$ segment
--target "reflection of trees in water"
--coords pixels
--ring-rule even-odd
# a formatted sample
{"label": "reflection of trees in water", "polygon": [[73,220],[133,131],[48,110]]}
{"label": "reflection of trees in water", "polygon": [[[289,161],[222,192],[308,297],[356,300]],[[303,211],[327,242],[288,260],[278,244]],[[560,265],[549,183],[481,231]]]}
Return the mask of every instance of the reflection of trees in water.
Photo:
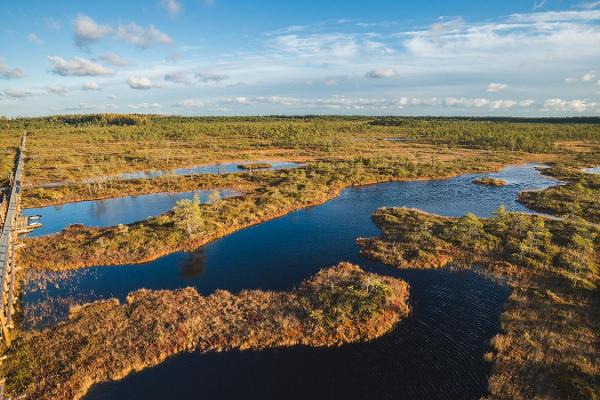
{"label": "reflection of trees in water", "polygon": [[180,263],[180,272],[182,277],[188,279],[201,277],[205,273],[206,267],[206,256],[203,250],[197,250],[197,251],[190,253],[187,258]]}

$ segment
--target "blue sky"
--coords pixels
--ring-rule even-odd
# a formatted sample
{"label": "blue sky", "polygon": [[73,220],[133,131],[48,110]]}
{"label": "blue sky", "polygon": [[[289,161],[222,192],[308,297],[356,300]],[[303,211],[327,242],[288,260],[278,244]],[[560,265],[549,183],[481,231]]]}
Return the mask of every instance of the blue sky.
{"label": "blue sky", "polygon": [[29,116],[65,113],[125,112],[203,115],[326,114],[567,116],[600,114],[600,1],[534,0],[484,2],[468,0],[446,1],[322,1],[263,0],[259,2],[226,0],[78,1],[24,1],[0,4],[0,115]]}

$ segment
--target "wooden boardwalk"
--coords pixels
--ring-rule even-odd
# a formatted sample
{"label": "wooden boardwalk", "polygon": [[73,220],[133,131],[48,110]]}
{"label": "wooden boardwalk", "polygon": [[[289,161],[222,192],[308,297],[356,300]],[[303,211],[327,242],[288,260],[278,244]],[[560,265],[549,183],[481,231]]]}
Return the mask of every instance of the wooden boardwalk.
{"label": "wooden boardwalk", "polygon": [[3,224],[0,236],[0,288],[1,292],[0,311],[1,337],[7,346],[10,345],[10,338],[9,329],[13,327],[13,315],[15,300],[14,290],[15,280],[15,252],[16,240],[19,232],[20,204],[21,176],[23,167],[26,142],[26,132],[22,138],[11,187],[6,197],[3,202]]}

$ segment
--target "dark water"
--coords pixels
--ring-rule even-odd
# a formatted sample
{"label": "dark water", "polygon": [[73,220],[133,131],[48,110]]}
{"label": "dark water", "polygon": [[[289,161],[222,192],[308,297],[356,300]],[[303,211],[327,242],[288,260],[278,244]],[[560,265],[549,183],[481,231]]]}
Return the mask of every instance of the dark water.
{"label": "dark water", "polygon": [[[413,313],[390,334],[374,342],[320,350],[302,348],[282,349],[259,352],[233,352],[206,355],[188,354],[177,356],[165,363],[120,381],[95,386],[86,399],[231,398],[328,398],[377,399],[381,398],[460,399],[478,398],[485,393],[489,366],[481,360],[492,335],[497,331],[499,314],[509,291],[468,272],[456,273],[445,271],[401,271],[362,259],[355,244],[356,237],[379,235],[370,217],[374,210],[383,206],[405,206],[445,215],[460,216],[470,211],[480,216],[489,216],[503,203],[509,210],[528,211],[515,201],[518,192],[528,189],[540,189],[557,183],[543,177],[531,166],[510,167],[492,176],[504,179],[509,185],[497,188],[474,185],[470,181],[483,175],[466,175],[447,180],[389,183],[344,190],[340,196],[320,206],[297,211],[280,218],[238,232],[205,246],[195,253],[176,253],[146,264],[114,267],[96,267],[72,273],[57,286],[38,291],[25,290],[24,304],[34,305],[48,298],[55,300],[71,298],[86,300],[115,296],[121,298],[131,291],[140,288],[170,289],[193,286],[206,295],[218,288],[236,291],[247,288],[285,290],[323,268],[348,259],[369,270],[402,277],[410,283]],[[55,313],[65,312],[57,307]]]}
{"label": "dark water", "polygon": [[[146,219],[163,213],[173,208],[178,200],[185,199],[191,199],[195,194],[199,195],[202,202],[206,201],[210,190],[198,190],[189,192],[171,193],[163,193],[113,198],[101,200],[76,202],[59,205],[36,208],[30,208],[23,210],[23,216],[41,215],[42,227],[36,229],[28,236],[40,236],[60,232],[66,227],[73,224],[82,224],[97,227],[104,227],[130,223]],[[231,189],[218,190],[222,198],[232,197],[241,194]]]}

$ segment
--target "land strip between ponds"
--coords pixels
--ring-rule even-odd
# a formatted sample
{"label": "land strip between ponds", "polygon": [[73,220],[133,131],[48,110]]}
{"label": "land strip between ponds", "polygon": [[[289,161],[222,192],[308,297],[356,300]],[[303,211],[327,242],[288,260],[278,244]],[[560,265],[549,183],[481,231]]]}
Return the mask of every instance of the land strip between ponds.
{"label": "land strip between ponds", "polygon": [[340,170],[325,166],[313,166],[266,176],[268,185],[261,187],[241,198],[233,198],[220,201],[214,205],[201,205],[198,217],[202,225],[193,235],[178,226],[182,217],[171,212],[133,224],[107,228],[71,227],[56,235],[27,239],[28,251],[20,253],[20,263],[29,268],[63,270],[100,265],[116,265],[148,262],[177,251],[191,251],[209,242],[239,230],[282,216],[299,209],[321,204],[339,195],[340,191],[349,186],[367,185],[385,182],[417,180],[419,176],[429,175],[429,179],[444,179],[469,172],[490,171],[491,164],[474,162],[472,166],[450,167],[446,173],[428,169],[413,171],[417,179],[392,175],[399,172],[407,173],[402,166],[375,168],[362,164],[352,163],[345,177]]}

